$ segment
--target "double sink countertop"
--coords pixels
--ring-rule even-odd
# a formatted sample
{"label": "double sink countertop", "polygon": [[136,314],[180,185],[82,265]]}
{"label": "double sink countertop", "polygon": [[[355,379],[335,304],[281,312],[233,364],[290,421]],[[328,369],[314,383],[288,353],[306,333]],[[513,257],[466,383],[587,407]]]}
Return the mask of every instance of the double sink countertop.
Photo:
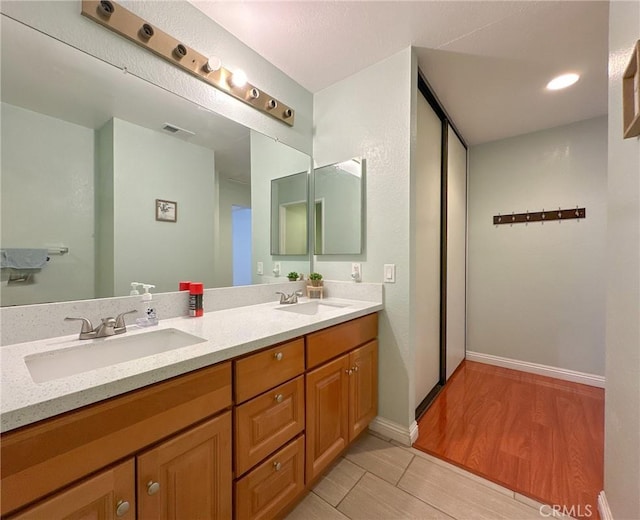
{"label": "double sink countertop", "polygon": [[[126,334],[91,340],[79,340],[77,334],[5,346],[0,349],[1,370],[0,431],[4,432],[170,378],[369,314],[383,309],[383,303],[332,298],[321,300],[301,298],[300,303],[283,305],[273,302],[210,312],[199,318],[181,317],[161,320],[157,326],[143,328],[136,325],[129,325]],[[194,335],[198,343],[69,375],[45,381],[46,377],[33,376],[25,360],[58,356],[61,361],[67,356],[73,356],[73,350],[99,348],[106,353],[110,342],[120,342],[121,351],[124,337],[135,349],[136,335],[166,330],[175,329],[166,335]],[[319,305],[319,311],[313,315],[313,306]],[[44,382],[35,383],[34,378]]]}

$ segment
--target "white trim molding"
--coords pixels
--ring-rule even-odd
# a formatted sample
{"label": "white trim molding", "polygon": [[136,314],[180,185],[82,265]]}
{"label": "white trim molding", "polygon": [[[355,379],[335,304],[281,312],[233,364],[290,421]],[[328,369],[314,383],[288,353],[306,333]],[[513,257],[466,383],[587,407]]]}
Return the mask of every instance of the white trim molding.
{"label": "white trim molding", "polygon": [[468,360],[536,374],[601,388],[605,388],[605,377],[593,374],[585,373],[562,368],[523,361],[471,351],[466,351],[466,358]]}
{"label": "white trim molding", "polygon": [[369,424],[369,429],[383,436],[396,441],[406,446],[412,446],[418,437],[418,426],[415,420],[408,428],[378,416]]}
{"label": "white trim molding", "polygon": [[604,490],[599,493],[598,498],[598,509],[600,516],[601,520],[614,520]]}

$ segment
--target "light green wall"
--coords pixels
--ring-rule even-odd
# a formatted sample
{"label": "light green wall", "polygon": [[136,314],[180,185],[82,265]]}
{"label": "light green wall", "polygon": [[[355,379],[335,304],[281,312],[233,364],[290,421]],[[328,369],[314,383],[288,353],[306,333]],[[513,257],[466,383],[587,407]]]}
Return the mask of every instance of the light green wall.
{"label": "light green wall", "polygon": [[[140,281],[156,285],[155,292],[177,291],[177,281],[185,279],[204,283],[206,288],[214,286],[213,224],[215,219],[214,200],[214,154],[212,150],[191,144],[170,135],[140,127],[122,120],[113,119],[114,166],[114,287],[116,296],[128,294],[130,281]],[[155,199],[177,201],[177,223],[155,220]]]}
{"label": "light green wall", "polygon": [[6,306],[94,297],[94,241],[93,237],[94,211],[93,191],[94,187],[94,139],[92,130],[54,118],[2,103],[1,108],[2,187],[1,192],[1,247],[44,248],[59,245],[69,247],[69,255],[51,255],[50,260],[44,268],[33,276],[33,283],[7,285],[8,271],[2,269],[1,304]]}
{"label": "light green wall", "polygon": [[640,3],[619,1],[609,3],[609,79],[607,229],[606,258],[606,357],[604,486],[613,517],[617,520],[640,519],[640,323],[638,316],[640,300],[640,137],[622,139],[622,75],[640,33]]}
{"label": "light green wall", "polygon": [[317,165],[333,164],[354,157],[365,157],[367,170],[366,197],[367,203],[365,249],[364,254],[335,257],[316,257],[314,269],[330,280],[350,280],[351,262],[361,262],[363,282],[383,282],[383,264],[396,264],[396,284],[385,284],[385,310],[380,314],[379,337],[379,416],[409,430],[414,420],[414,348],[410,341],[411,315],[410,296],[412,283],[410,277],[410,151],[412,135],[412,96],[417,84],[417,66],[410,47],[317,93],[314,98],[314,160]]}
{"label": "light green wall", "polygon": [[322,225],[324,242],[323,254],[339,254],[349,251],[357,251],[362,229],[361,200],[361,178],[349,174],[342,171],[338,174],[332,166],[333,172],[325,170],[320,175],[316,169],[314,194],[316,203],[321,201],[323,205],[323,221]]}
{"label": "light green wall", "polygon": [[[309,274],[309,263],[308,256],[271,256],[270,243],[271,204],[270,200],[271,180],[310,170],[310,158],[305,154],[261,134],[251,131],[251,176],[253,252],[253,261],[254,283],[265,283],[271,281],[275,278],[272,271],[275,262],[281,262],[279,281],[285,279],[288,272],[294,271]],[[263,262],[264,268],[264,276],[256,275],[256,262]]]}

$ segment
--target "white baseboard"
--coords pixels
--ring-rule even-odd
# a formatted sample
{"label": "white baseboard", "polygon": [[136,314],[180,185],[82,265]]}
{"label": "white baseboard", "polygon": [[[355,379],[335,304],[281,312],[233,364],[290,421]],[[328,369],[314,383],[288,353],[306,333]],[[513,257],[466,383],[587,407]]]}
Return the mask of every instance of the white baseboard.
{"label": "white baseboard", "polygon": [[598,496],[598,512],[599,510],[601,520],[613,520],[613,516],[608,504],[606,497],[604,489]]}
{"label": "white baseboard", "polygon": [[412,446],[415,441],[418,437],[418,426],[415,420],[408,428],[378,416],[369,424],[369,429],[381,435],[396,441],[406,446]]}
{"label": "white baseboard", "polygon": [[466,351],[466,359],[468,360],[536,374],[601,388],[605,388],[605,377],[593,374],[585,373],[562,368],[506,358],[477,352]]}

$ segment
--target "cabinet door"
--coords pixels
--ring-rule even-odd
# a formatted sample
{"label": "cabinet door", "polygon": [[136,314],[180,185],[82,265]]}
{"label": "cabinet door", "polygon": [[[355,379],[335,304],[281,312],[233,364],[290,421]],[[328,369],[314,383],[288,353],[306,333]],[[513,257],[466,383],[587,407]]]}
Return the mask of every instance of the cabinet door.
{"label": "cabinet door", "polygon": [[349,378],[349,428],[350,432],[349,441],[351,441],[361,433],[375,417],[377,413],[378,385],[378,367],[377,358],[378,342],[374,340],[350,353],[350,366],[351,372]]}
{"label": "cabinet door", "polygon": [[306,435],[307,439],[306,456],[306,482],[308,483],[322,472],[347,445],[349,441],[348,417],[349,413],[349,355],[345,355],[306,374],[306,394],[307,398],[306,419]]}
{"label": "cabinet door", "polygon": [[138,479],[137,483],[138,497],[138,518],[142,520],[149,519],[157,520],[212,519],[228,520],[231,516],[231,500],[232,484],[231,461],[231,411],[225,413],[170,439],[140,455],[137,459]]}
{"label": "cabinet door", "polygon": [[94,519],[109,520],[121,519],[126,520],[135,520],[135,474],[134,461],[131,459],[125,462],[85,480],[21,513],[10,518],[10,520],[40,520],[45,519],[90,520]]}

